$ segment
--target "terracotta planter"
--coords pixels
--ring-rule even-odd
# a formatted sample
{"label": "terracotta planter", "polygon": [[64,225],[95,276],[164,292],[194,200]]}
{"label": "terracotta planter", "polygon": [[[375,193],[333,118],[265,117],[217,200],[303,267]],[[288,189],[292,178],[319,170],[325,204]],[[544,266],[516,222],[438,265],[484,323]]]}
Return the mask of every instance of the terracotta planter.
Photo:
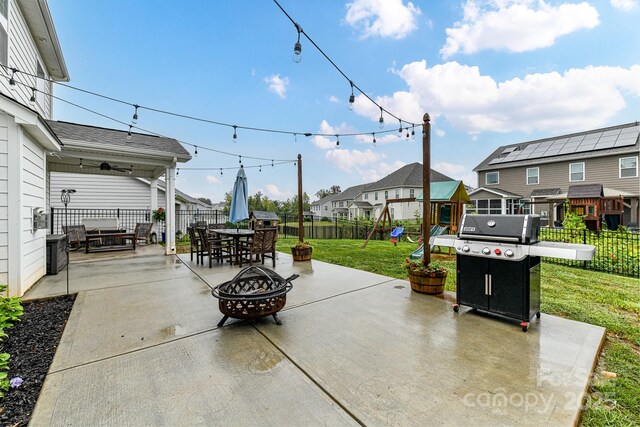
{"label": "terracotta planter", "polygon": [[435,295],[443,293],[447,275],[447,271],[417,272],[413,272],[409,271],[409,281],[410,281],[412,290],[421,293]]}
{"label": "terracotta planter", "polygon": [[307,261],[311,260],[312,256],[312,247],[303,248],[291,247],[291,251],[293,256],[294,261]]}

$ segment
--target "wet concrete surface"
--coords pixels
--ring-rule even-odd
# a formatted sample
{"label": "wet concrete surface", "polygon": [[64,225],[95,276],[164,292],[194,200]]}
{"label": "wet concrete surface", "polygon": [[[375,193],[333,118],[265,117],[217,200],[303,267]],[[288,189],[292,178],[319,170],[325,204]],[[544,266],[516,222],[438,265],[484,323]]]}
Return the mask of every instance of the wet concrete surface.
{"label": "wet concrete surface", "polygon": [[[270,317],[251,322],[231,320],[222,328],[215,326],[222,316],[209,290],[236,275],[241,269],[228,265],[200,266],[189,260],[189,255],[104,260],[71,267],[75,286],[80,292],[34,413],[32,425],[347,425],[359,424],[370,425],[573,425],[579,415],[581,402],[604,336],[603,328],[545,315],[534,321],[526,334],[516,324],[463,310],[456,315],[446,299],[412,293],[408,282],[315,261],[294,263],[289,254],[279,253],[276,271],[284,277],[299,273],[284,310],[278,315],[284,324],[278,327]],[[42,280],[28,296],[51,295],[63,288],[55,275]]]}

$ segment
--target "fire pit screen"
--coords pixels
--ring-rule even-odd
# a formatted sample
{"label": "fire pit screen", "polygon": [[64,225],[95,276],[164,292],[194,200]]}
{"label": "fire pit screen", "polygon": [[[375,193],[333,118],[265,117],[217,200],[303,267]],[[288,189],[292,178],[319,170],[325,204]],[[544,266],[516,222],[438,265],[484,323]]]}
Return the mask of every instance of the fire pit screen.
{"label": "fire pit screen", "polygon": [[291,282],[300,276],[295,274],[286,279],[266,267],[250,267],[244,269],[231,280],[216,286],[212,291],[212,295],[219,300],[219,308],[224,316],[218,324],[221,328],[229,317],[240,319],[248,319],[264,317],[271,315],[277,324],[282,325],[276,314],[286,305],[286,295],[293,287]]}

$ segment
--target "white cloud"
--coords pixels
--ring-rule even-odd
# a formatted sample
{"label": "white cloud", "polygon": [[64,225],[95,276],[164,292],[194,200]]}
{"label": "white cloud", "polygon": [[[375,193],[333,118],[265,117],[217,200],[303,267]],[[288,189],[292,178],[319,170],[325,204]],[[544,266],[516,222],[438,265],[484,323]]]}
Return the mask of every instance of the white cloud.
{"label": "white cloud", "polygon": [[332,95],[330,96],[329,97],[329,101],[332,103],[337,103],[337,104],[341,103],[340,99],[333,95]]}
{"label": "white cloud", "polygon": [[284,201],[291,198],[294,194],[290,191],[282,191],[274,184],[267,184],[263,187],[258,190],[270,199],[275,200]]}
{"label": "white cloud", "polygon": [[286,92],[289,85],[289,81],[288,77],[281,78],[279,74],[275,74],[264,78],[264,81],[267,85],[269,91],[276,94],[282,99],[286,98]]}
{"label": "white cloud", "polygon": [[[422,123],[422,117],[424,112],[421,108],[420,101],[414,92],[399,91],[390,96],[375,97],[375,101],[387,110],[393,112],[396,116],[401,117],[414,123]],[[354,107],[353,111],[361,115],[369,117],[377,122],[380,117],[380,109],[376,106],[362,94],[355,97]],[[398,128],[400,123],[385,113],[383,116],[386,130],[394,127]],[[394,71],[396,74],[400,71]]]}
{"label": "white cloud", "polygon": [[206,178],[207,182],[210,184],[215,184],[213,185],[221,184],[222,181],[216,176],[211,175],[207,175]]}
{"label": "white cloud", "polygon": [[368,134],[366,135],[359,135],[355,137],[358,142],[364,144],[369,144],[373,147],[380,145],[384,145],[389,143],[404,142],[405,141],[404,136],[402,137],[397,133],[391,132],[393,133],[379,134],[375,134],[376,142],[373,146],[373,135]]}
{"label": "white cloud", "polygon": [[[353,133],[353,129],[349,126],[343,123],[336,127],[332,126],[325,120],[320,123],[319,133],[333,135],[347,133]],[[316,135],[310,140],[318,147],[324,149],[328,149],[336,147],[336,136],[329,137]],[[344,137],[342,142],[345,142]]]}
{"label": "white cloud", "polygon": [[461,165],[444,162],[440,162],[433,165],[432,166],[433,169],[446,175],[454,177],[465,170],[465,167]]}
{"label": "white cloud", "polygon": [[445,131],[440,129],[436,129],[435,132],[436,136],[440,137],[444,137],[446,133],[445,132]]}
{"label": "white cloud", "polygon": [[336,149],[328,150],[324,157],[332,164],[344,171],[349,173],[358,172],[359,168],[361,168],[370,165],[383,158],[383,155],[375,152],[370,149],[362,150]]}
{"label": "white cloud", "polygon": [[[484,50],[503,50],[513,52],[523,52],[552,46],[558,37],[583,29],[591,29],[599,24],[598,11],[588,3],[564,3],[554,7],[541,0],[468,0],[463,6],[464,16],[462,21],[456,22],[453,28],[446,28],[447,40],[440,52],[445,59],[457,53],[471,54]],[[621,3],[626,0],[616,0]]]}
{"label": "white cloud", "polygon": [[395,161],[391,163],[379,162],[369,168],[361,169],[358,171],[362,178],[363,178],[363,182],[374,182],[383,178],[391,173],[396,171],[402,167],[406,165],[406,163],[399,161]]}
{"label": "white cloud", "polygon": [[[473,134],[484,131],[508,132],[513,131],[564,131],[604,125],[616,114],[626,107],[625,96],[640,96],[640,65],[634,65],[629,68],[604,66],[570,69],[561,74],[556,72],[533,74],[498,82],[488,75],[482,75],[478,67],[462,65],[456,62],[449,62],[429,68],[424,60],[405,65],[398,73],[406,82],[410,92],[398,92],[391,97],[384,97],[380,99],[395,99],[398,94],[413,100],[416,110],[430,112],[433,119],[440,115],[444,115],[452,125]],[[371,116],[368,111],[357,111],[361,114]]]}
{"label": "white cloud", "polygon": [[402,0],[356,0],[346,5],[347,10],[344,21],[361,32],[361,37],[365,38],[373,36],[388,37],[398,39],[402,39],[417,28],[416,21],[417,16],[421,15],[421,10],[410,1],[405,5]]}
{"label": "white cloud", "polygon": [[620,10],[625,11],[629,11],[637,7],[637,1],[635,0],[611,0],[610,2],[612,6],[613,7]]}

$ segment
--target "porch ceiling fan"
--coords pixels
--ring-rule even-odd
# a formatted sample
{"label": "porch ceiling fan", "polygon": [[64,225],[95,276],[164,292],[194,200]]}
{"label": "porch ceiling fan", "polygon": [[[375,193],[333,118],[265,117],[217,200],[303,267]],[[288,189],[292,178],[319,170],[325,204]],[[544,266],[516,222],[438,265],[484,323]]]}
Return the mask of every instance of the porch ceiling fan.
{"label": "porch ceiling fan", "polygon": [[80,168],[87,166],[89,167],[98,168],[102,171],[115,171],[120,172],[127,173],[131,174],[133,170],[133,165],[129,168],[125,168],[110,164],[109,162],[103,161],[99,165],[95,164],[83,164],[82,159],[80,161]]}

